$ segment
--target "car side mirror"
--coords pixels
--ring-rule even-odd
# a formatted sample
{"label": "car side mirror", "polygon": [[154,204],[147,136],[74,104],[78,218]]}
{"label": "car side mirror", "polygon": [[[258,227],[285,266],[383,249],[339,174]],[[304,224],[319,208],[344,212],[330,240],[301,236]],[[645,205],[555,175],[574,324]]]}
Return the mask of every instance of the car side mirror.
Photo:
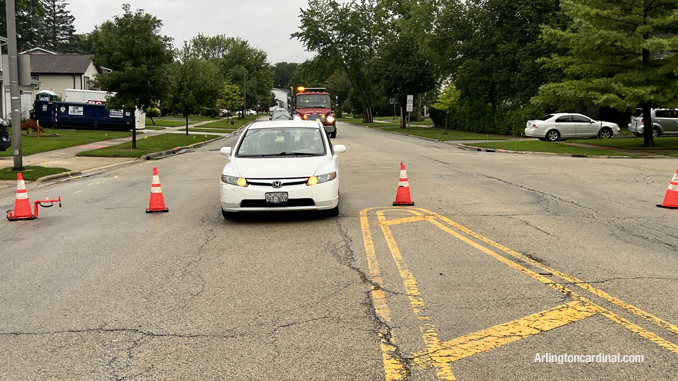
{"label": "car side mirror", "polygon": [[591,120],[589,121],[591,125],[592,124],[596,122],[592,120]]}
{"label": "car side mirror", "polygon": [[222,155],[229,156],[231,155],[232,149],[231,147],[222,147],[220,150],[220,152]]}
{"label": "car side mirror", "polygon": [[345,152],[346,150],[346,146],[344,145],[335,145],[334,148],[334,152],[335,154],[339,154]]}

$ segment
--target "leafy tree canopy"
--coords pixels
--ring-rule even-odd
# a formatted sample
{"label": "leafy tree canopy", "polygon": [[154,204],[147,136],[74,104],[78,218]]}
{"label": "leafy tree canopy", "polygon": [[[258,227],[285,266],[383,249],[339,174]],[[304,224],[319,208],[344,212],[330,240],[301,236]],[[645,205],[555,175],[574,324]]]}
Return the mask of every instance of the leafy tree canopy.
{"label": "leafy tree canopy", "polygon": [[[559,108],[581,105],[609,106],[622,111],[631,110],[642,105],[645,110],[646,124],[652,125],[649,111],[652,106],[673,107],[678,106],[678,55],[672,52],[678,51],[678,0],[562,0],[563,12],[573,20],[566,29],[543,27],[543,39],[565,50],[565,54],[554,54],[540,60],[545,67],[562,71],[567,78],[563,81],[546,84],[539,89],[539,95],[532,100],[538,105]],[[651,128],[645,128],[645,145],[652,145]]]}
{"label": "leafy tree canopy", "polygon": [[[99,75],[96,79],[96,86],[117,94],[109,100],[107,107],[111,109],[143,110],[152,105],[164,96],[168,89],[168,66],[173,60],[173,52],[171,46],[171,38],[160,34],[162,21],[140,9],[135,12],[131,12],[129,4],[124,4],[123,14],[103,23],[92,32],[92,39],[97,53],[94,63],[111,68],[112,72]],[[136,134],[133,134],[133,147],[135,148]]]}

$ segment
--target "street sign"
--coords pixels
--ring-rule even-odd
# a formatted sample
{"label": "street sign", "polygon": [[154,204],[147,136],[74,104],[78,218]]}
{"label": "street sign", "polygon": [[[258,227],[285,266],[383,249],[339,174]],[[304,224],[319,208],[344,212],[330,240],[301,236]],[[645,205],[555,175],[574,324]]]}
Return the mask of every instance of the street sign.
{"label": "street sign", "polygon": [[407,112],[412,112],[413,110],[413,95],[407,95]]}
{"label": "street sign", "polygon": [[390,100],[390,104],[394,104],[393,105],[397,104],[396,100],[395,98],[391,98]]}

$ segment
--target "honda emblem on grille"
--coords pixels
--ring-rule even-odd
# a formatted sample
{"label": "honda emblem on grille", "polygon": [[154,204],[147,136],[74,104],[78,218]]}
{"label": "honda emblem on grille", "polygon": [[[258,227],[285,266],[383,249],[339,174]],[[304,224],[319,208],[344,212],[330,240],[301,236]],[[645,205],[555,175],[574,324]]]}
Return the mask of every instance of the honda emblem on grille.
{"label": "honda emblem on grille", "polygon": [[282,183],[281,181],[273,181],[272,184],[273,187],[276,188],[281,188],[283,184]]}

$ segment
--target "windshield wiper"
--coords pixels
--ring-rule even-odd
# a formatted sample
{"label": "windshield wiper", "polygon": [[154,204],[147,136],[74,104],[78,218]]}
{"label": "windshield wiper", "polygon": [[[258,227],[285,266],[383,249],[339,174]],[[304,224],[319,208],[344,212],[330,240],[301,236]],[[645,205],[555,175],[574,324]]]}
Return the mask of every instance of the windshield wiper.
{"label": "windshield wiper", "polygon": [[317,153],[313,153],[293,152],[281,152],[281,153],[269,156],[320,156],[321,154]]}

